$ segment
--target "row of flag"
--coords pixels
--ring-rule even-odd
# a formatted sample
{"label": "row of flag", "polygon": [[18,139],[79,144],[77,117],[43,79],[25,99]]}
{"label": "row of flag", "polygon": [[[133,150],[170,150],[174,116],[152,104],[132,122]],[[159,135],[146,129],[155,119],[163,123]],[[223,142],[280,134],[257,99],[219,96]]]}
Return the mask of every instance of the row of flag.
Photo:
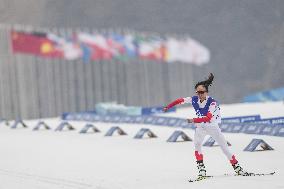
{"label": "row of flag", "polygon": [[69,37],[56,35],[58,34],[43,32],[31,32],[11,30],[10,35],[12,51],[14,53],[20,53],[31,54],[44,57],[59,58],[69,60],[74,60],[81,59],[85,62],[96,61],[113,60],[126,61],[138,59],[172,63],[173,62],[180,62],[201,65],[209,62],[210,58],[210,53],[208,49],[195,40],[189,37],[184,37],[183,39],[179,39],[172,37],[164,37],[138,34],[134,33],[125,34],[111,33],[106,34],[98,33],[75,32]]}

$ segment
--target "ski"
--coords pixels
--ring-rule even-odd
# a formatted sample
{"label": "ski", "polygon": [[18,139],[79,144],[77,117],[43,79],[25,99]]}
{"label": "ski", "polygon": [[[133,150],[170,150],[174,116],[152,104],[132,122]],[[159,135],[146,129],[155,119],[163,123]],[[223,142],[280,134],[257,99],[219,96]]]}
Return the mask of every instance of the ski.
{"label": "ski", "polygon": [[274,172],[266,173],[251,173],[253,172],[249,173],[245,174],[245,175],[231,174],[224,174],[224,176],[263,176],[274,175],[275,174],[275,170]]}
{"label": "ski", "polygon": [[188,182],[195,182],[205,180],[209,178],[212,178],[214,176],[200,176],[195,179],[189,179]]}
{"label": "ski", "polygon": [[245,175],[232,174],[226,173],[222,175],[210,176],[200,176],[195,179],[189,179],[188,182],[196,182],[208,179],[209,178],[220,178],[224,177],[237,176],[249,177],[254,176],[265,176],[274,175],[275,173],[276,172],[271,172],[269,173],[248,173]]}

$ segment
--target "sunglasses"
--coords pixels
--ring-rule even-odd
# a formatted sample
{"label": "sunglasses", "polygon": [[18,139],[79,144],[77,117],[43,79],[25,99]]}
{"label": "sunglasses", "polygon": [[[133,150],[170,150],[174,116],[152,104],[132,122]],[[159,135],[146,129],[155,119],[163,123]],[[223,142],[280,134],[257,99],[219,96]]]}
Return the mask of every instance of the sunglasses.
{"label": "sunglasses", "polygon": [[196,91],[197,94],[203,94],[208,91]]}

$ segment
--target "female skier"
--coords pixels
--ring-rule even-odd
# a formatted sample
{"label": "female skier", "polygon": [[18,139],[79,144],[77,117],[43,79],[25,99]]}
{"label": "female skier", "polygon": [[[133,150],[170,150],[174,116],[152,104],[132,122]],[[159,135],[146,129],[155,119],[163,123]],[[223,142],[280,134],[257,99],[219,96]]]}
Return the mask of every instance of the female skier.
{"label": "female skier", "polygon": [[244,171],[238,162],[235,156],[230,152],[226,141],[218,125],[221,124],[221,120],[220,109],[217,102],[213,98],[208,95],[208,87],[212,84],[214,77],[211,72],[207,80],[199,82],[195,85],[195,88],[197,96],[188,97],[184,98],[180,98],[174,101],[165,107],[164,108],[164,112],[165,112],[172,107],[178,104],[191,103],[196,112],[197,118],[187,119],[188,123],[193,123],[196,127],[194,137],[195,154],[197,166],[199,172],[198,177],[206,177],[206,170],[203,161],[203,155],[201,149],[202,143],[206,135],[211,135],[214,140],[218,142],[223,152],[227,157],[233,167],[234,171],[239,175],[244,175],[245,177],[248,173]]}

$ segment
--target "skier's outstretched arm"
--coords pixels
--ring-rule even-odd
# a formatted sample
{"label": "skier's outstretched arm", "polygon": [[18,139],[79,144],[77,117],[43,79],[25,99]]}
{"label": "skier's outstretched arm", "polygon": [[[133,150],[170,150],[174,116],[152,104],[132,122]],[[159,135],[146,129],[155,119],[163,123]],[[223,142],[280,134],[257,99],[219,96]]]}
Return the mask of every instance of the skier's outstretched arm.
{"label": "skier's outstretched arm", "polygon": [[165,112],[169,111],[167,110],[179,104],[183,104],[190,103],[191,105],[192,101],[192,98],[191,97],[187,97],[185,98],[179,98],[172,102],[166,106],[164,107],[163,111]]}

